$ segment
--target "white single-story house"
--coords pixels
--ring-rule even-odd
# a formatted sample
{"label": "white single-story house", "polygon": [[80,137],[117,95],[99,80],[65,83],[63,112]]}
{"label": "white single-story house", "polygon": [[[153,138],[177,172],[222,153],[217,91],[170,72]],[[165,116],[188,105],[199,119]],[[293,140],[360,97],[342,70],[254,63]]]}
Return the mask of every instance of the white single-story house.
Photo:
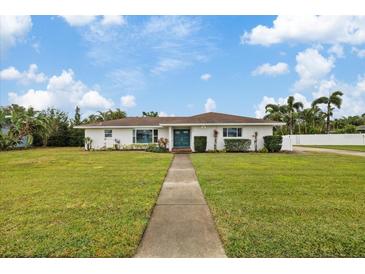
{"label": "white single-story house", "polygon": [[216,131],[217,150],[224,150],[224,139],[251,139],[251,150],[255,150],[255,137],[257,141],[257,149],[262,149],[264,145],[263,136],[272,135],[274,126],[285,125],[283,123],[267,120],[213,112],[210,112],[192,116],[180,117],[128,117],[121,119],[98,122],[90,124],[77,126],[77,128],[85,129],[85,137],[92,138],[92,149],[102,149],[115,147],[116,142],[121,145],[146,144],[157,143],[158,138],[168,138],[168,150],[181,149],[190,149],[194,152],[194,136],[207,136],[207,150],[213,150],[215,141],[214,132]]}

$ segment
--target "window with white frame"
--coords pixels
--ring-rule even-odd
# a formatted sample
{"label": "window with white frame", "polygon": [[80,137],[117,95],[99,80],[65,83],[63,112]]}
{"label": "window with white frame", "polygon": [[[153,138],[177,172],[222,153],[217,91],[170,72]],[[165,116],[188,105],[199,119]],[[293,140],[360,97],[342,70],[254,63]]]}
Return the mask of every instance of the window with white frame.
{"label": "window with white frame", "polygon": [[153,132],[153,142],[156,143],[158,142],[158,131],[156,128]]}
{"label": "window with white frame", "polygon": [[104,136],[105,138],[109,138],[112,137],[112,130],[104,130]]}
{"label": "window with white frame", "polygon": [[242,137],[242,128],[223,128],[223,137]]}
{"label": "window with white frame", "polygon": [[157,129],[151,130],[153,129],[135,129],[137,130],[133,130],[133,143],[149,144],[150,143],[157,143],[158,137],[158,131]]}

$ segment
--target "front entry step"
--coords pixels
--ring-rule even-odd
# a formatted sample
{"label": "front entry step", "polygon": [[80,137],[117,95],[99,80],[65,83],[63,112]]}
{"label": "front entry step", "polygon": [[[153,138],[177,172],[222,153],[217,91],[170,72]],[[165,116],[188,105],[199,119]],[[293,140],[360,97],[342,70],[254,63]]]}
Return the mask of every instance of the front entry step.
{"label": "front entry step", "polygon": [[191,148],[172,148],[172,153],[177,153],[175,154],[183,153],[181,154],[188,153],[192,153],[192,152]]}

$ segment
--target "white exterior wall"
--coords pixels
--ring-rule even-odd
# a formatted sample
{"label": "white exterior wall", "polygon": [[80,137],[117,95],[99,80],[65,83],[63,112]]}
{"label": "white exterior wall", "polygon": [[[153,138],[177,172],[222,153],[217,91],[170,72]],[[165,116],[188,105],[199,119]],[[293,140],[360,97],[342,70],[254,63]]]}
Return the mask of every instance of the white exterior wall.
{"label": "white exterior wall", "polygon": [[[120,140],[120,145],[128,145],[133,144],[133,128],[104,128],[100,129],[85,129],[85,137],[90,137],[92,140],[92,149],[100,149],[104,147],[109,148],[113,148],[116,139]],[[144,127],[146,128],[134,128],[137,129],[158,129],[158,138],[168,138],[168,128],[150,128]],[[113,130],[112,131],[112,137],[108,138],[104,138],[104,131],[109,129]]]}
{"label": "white exterior wall", "polygon": [[282,146],[281,150],[284,151],[292,151],[293,149],[292,142],[291,144],[290,136],[286,135],[287,136],[282,136]]}
{"label": "white exterior wall", "polygon": [[[265,136],[272,135],[273,131],[273,126],[240,126],[242,125],[234,126],[231,125],[227,126],[195,126],[191,127],[191,148],[194,152],[194,136],[207,136],[207,150],[214,150],[214,137],[213,132],[215,128],[218,132],[217,143],[217,149],[222,150],[225,148],[224,143],[224,139],[251,139],[251,146],[250,150],[254,150],[254,135],[256,131],[258,133],[257,140],[257,149],[259,150],[264,147],[264,142],[263,137]],[[233,138],[231,137],[223,137],[223,128],[231,128],[233,127],[242,128],[242,137]]]}
{"label": "white exterior wall", "polygon": [[[228,125],[230,126],[201,126],[171,127],[171,136],[169,136],[169,127],[157,128],[159,133],[158,138],[167,138],[169,141],[169,148],[173,141],[173,128],[183,128],[190,129],[191,139],[191,148],[194,152],[194,136],[207,136],[207,150],[214,150],[214,139],[213,132],[215,128],[218,131],[217,144],[217,149],[222,150],[225,148],[224,143],[224,139],[251,139],[251,146],[250,150],[254,150],[254,135],[256,131],[258,133],[257,140],[257,145],[258,151],[264,147],[264,142],[263,137],[265,136],[272,135],[274,127],[269,125],[257,126]],[[157,129],[155,128],[142,127],[140,128],[112,128],[90,129],[85,129],[85,137],[90,137],[92,140],[92,149],[100,149],[104,147],[109,148],[113,148],[116,139],[120,139],[120,145],[128,145],[133,144],[133,129]],[[231,128],[233,127],[242,128],[242,137],[233,138],[231,137],[223,137],[223,128]],[[108,129],[112,129],[112,137],[108,138],[104,138],[104,130]]]}
{"label": "white exterior wall", "polygon": [[292,145],[365,145],[365,134],[309,134],[307,135],[290,135],[284,136],[288,141]]}

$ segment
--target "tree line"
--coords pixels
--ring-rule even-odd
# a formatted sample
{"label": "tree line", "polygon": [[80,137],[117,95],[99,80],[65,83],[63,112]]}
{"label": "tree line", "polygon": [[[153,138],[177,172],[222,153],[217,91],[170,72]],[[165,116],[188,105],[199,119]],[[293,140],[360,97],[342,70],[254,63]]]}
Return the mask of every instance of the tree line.
{"label": "tree line", "polygon": [[[38,111],[31,107],[27,108],[14,104],[8,106],[0,107],[0,150],[4,150],[19,147],[42,146],[84,146],[84,130],[74,128],[75,126],[103,121],[125,118],[128,116],[126,112],[118,108],[114,110],[110,109],[105,111],[97,111],[82,120],[80,107],[76,106],[74,115],[71,119],[67,113],[55,108],[49,108],[42,111]],[[147,116],[154,117],[158,116],[158,112],[152,111],[147,112],[143,112],[142,116]]]}
{"label": "tree line", "polygon": [[[75,113],[71,119],[66,112],[52,107],[42,111],[37,111],[31,107],[27,108],[14,104],[8,106],[0,107],[0,150],[10,149],[15,147],[44,146],[84,146],[84,134],[83,130],[74,128],[75,126],[109,120],[119,119],[127,117],[127,113],[119,108],[114,110],[110,109],[106,111],[98,111],[83,119],[81,117],[81,111],[78,105],[75,109]],[[270,104],[266,105],[266,114],[264,118],[276,121],[284,122],[287,125],[276,128],[276,134],[303,134],[338,133],[355,133],[357,125],[365,125],[365,113],[360,116],[349,116],[336,119],[333,119],[333,110],[341,108],[343,92],[339,91],[335,91],[327,97],[321,97],[313,101],[310,108],[304,108],[303,102],[295,101],[294,96],[289,96],[286,103],[282,105],[276,104]],[[141,113],[143,117],[157,117],[159,114],[155,111],[149,111]]]}
{"label": "tree line", "polygon": [[305,109],[302,102],[296,101],[293,96],[289,96],[286,103],[282,105],[278,104],[267,104],[265,108],[266,114],[264,118],[272,120],[286,123],[286,125],[281,127],[276,127],[276,133],[281,135],[288,134],[305,134],[338,133],[356,133],[356,126],[365,125],[365,113],[357,116],[350,116],[334,119],[332,120],[335,108],[340,109],[342,104],[342,99],[343,93],[340,91],[335,91],[328,96],[324,96],[316,99],[311,103],[311,107]]}

